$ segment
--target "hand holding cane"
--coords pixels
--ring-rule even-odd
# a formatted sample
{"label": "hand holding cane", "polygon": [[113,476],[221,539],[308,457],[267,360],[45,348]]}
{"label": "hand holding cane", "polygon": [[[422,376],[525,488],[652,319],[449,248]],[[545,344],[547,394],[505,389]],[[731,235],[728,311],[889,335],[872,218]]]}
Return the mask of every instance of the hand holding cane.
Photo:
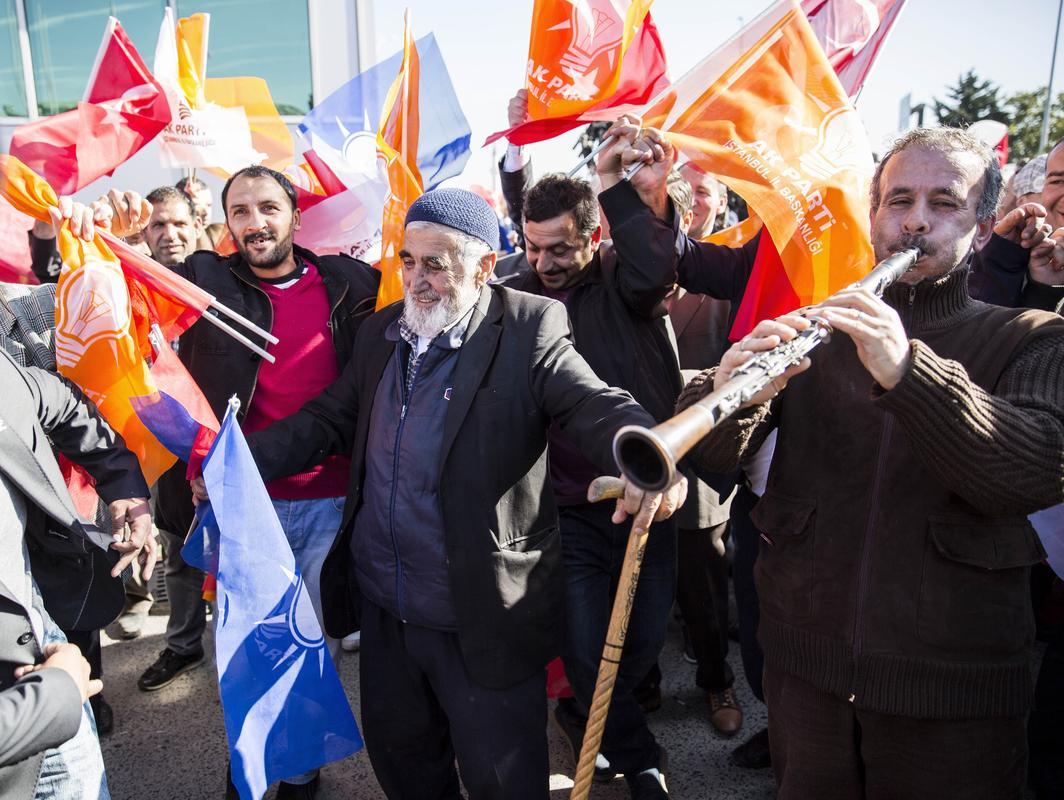
{"label": "hand holding cane", "polygon": [[[625,639],[648,535],[649,527],[638,533],[635,521],[629,537],[612,610],[575,776],[570,800],[587,800],[592,782],[595,762],[600,746]],[[600,477],[592,482],[588,490],[589,502],[623,498],[626,484],[620,478]]]}

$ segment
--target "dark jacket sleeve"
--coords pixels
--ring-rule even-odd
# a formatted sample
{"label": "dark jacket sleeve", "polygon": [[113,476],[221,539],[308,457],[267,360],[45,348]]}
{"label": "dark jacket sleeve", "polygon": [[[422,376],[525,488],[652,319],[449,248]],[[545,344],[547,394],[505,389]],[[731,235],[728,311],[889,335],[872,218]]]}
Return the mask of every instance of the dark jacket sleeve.
{"label": "dark jacket sleeve", "polygon": [[73,679],[61,669],[47,668],[31,674],[0,693],[0,767],[6,767],[48,749],[55,747],[72,738],[78,731],[82,715],[81,695]]}
{"label": "dark jacket sleeve", "polygon": [[149,492],[135,455],[127,449],[120,435],[111,428],[92,402],[71,381],[49,372],[31,367],[25,369],[27,380],[38,401],[38,418],[41,426],[59,451],[73,462],[84,467],[96,482],[96,489],[101,498],[107,502],[132,497],[147,497]]}
{"label": "dark jacket sleeve", "polygon": [[1008,307],[1018,307],[1027,271],[1030,251],[997,235],[993,234],[985,247],[974,254],[969,279],[969,291],[972,297],[987,303]]}
{"label": "dark jacket sleeve", "polygon": [[[308,402],[296,413],[274,423],[264,430],[248,435],[248,444],[264,481],[268,481],[305,471],[333,454],[352,452],[358,409],[357,359],[352,359],[338,378],[316,398]],[[361,352],[361,328],[355,343],[355,352]]]}
{"label": "dark jacket sleeve", "polygon": [[531,161],[527,161],[520,171],[512,172],[506,172],[503,167],[505,159],[499,161],[500,184],[503,195],[509,209],[510,218],[519,237],[519,246],[524,249],[523,224],[523,198],[533,183]]}
{"label": "dark jacket sleeve", "polygon": [[599,200],[610,224],[613,247],[618,259],[616,274],[617,287],[624,301],[633,312],[648,319],[662,314],[661,302],[676,283],[676,250],[677,232],[676,223],[670,224],[659,219],[641,200],[633,187],[627,181],[622,181],[599,195]]}
{"label": "dark jacket sleeve", "polygon": [[1028,280],[1020,296],[1020,307],[1044,310],[1064,315],[1064,285],[1050,285]]}
{"label": "dark jacket sleeve", "polygon": [[617,430],[624,425],[655,426],[655,420],[624,390],[609,387],[596,376],[572,344],[567,311],[562,304],[552,302],[546,306],[541,318],[529,372],[530,387],[539,407],[560,425],[565,436],[582,449],[587,456],[605,475],[616,475],[618,471],[612,455],[612,439]]}
{"label": "dark jacket sleeve", "polygon": [[28,236],[31,264],[31,269],[40,284],[57,283],[61,265],[57,255],[56,238],[39,238],[31,231],[26,232]]}
{"label": "dark jacket sleeve", "polygon": [[752,271],[761,237],[760,233],[739,249],[698,241],[681,234],[676,240],[678,282],[681,287],[690,292],[708,295],[717,299],[730,301],[733,305],[732,310],[733,317],[742,300]]}

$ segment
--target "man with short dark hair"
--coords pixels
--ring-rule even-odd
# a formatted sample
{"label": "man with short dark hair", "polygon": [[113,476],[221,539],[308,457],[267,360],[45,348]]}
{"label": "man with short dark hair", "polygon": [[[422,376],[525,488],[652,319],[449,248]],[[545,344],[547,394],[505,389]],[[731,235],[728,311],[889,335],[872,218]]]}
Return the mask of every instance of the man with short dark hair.
{"label": "man with short dark hair", "polygon": [[[207,322],[199,321],[180,337],[178,354],[220,419],[234,393],[241,401],[241,425],[249,434],[291,414],[331,384],[355,357],[354,336],[363,319],[373,312],[380,274],[365,264],[345,256],[318,256],[292,242],[300,221],[294,188],[283,174],[263,166],[252,166],[233,173],[222,191],[222,206],[238,252],[226,257],[202,249],[170,267],[277,337],[278,344],[259,342],[276,361],[265,361]],[[266,484],[317,613],[321,617],[320,568],[339,527],[350,459],[343,453],[289,477]],[[202,602],[197,602],[173,633],[156,662],[143,673],[137,685],[146,692],[160,689],[203,661],[202,634],[205,622]],[[160,529],[175,532],[170,545],[178,551],[193,519],[193,506],[184,463],[179,463],[160,479],[157,509]],[[134,193],[110,193],[117,233],[124,234],[142,228],[154,211]],[[318,790],[317,772],[282,781],[279,798],[312,798]],[[337,641],[329,640],[331,653],[338,655]]]}
{"label": "man with short dark hair", "polygon": [[[681,382],[676,355],[669,333],[664,300],[676,280],[672,260],[649,245],[637,228],[625,225],[634,198],[619,192],[597,196],[587,181],[549,174],[532,186],[523,198],[523,230],[528,270],[503,281],[505,286],[563,301],[568,311],[576,349],[602,381],[630,392],[658,423],[670,416]],[[575,443],[555,426],[550,435],[551,477],[558,503],[567,581],[567,636],[564,663],[577,700],[557,706],[556,719],[577,758],[616,583],[628,535],[627,527],[613,523],[607,510],[587,502],[587,486],[598,472]],[[639,595],[633,613],[601,750],[612,771],[624,773],[636,797],[664,797],[664,753],[651,732],[634,691],[655,664],[663,643],[676,583],[676,532],[671,520],[653,527],[642,566]],[[611,218],[614,242],[602,242],[599,202]]]}
{"label": "man with short dark hair", "polygon": [[224,224],[211,222],[213,203],[212,193],[208,185],[200,178],[185,176],[176,182],[175,187],[191,201],[199,227],[197,249],[213,250],[224,234]]}
{"label": "man with short dark hair", "polygon": [[[916,264],[880,297],[850,286],[813,309],[837,334],[714,429],[689,456],[707,469],[728,470],[774,428],[779,434],[765,493],[752,515],[765,541],[757,565],[770,744],[781,798],[937,797],[1019,798],[1026,779],[1025,719],[1031,700],[1029,568],[1046,556],[1025,515],[1064,499],[1064,321],[1044,312],[1006,309],[974,301],[966,289],[973,251],[991,237],[1001,178],[994,154],[962,131],[939,128],[913,130],[899,139],[877,168],[872,185],[872,244],[877,261],[912,246],[922,251]],[[795,313],[762,323],[727,352],[715,373],[707,372],[681,396],[681,408],[726,382],[737,366],[810,327],[809,317]]]}

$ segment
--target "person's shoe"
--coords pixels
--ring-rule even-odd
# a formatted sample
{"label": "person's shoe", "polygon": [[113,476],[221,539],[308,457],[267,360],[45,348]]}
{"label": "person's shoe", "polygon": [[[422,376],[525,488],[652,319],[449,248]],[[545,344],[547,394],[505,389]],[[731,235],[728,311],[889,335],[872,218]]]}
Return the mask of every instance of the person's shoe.
{"label": "person's shoe", "polygon": [[662,697],[660,685],[656,684],[647,684],[636,687],[633,694],[637,702],[645,714],[651,713],[660,709],[662,704]]}
{"label": "person's shoe", "polygon": [[201,665],[205,659],[203,651],[187,655],[181,655],[166,647],[160,654],[158,659],[142,674],[137,683],[138,688],[148,692],[158,690],[168,685],[181,675]]}
{"label": "person's shoe", "polygon": [[750,737],[746,742],[734,749],[731,755],[732,762],[741,768],[748,769],[765,769],[771,767],[771,757],[769,743],[768,731],[766,727]]}
{"label": "person's shoe", "polygon": [[659,747],[660,752],[658,765],[640,772],[633,775],[624,775],[629,787],[632,800],[668,800],[669,796],[666,785],[666,777],[668,757],[665,749]]}
{"label": "person's shoe", "polygon": [[[553,720],[570,749],[575,769],[579,762],[586,721],[573,707],[576,703],[570,699],[562,698],[559,702],[552,715]],[[596,758],[593,781],[603,783],[614,780],[618,774],[610,767],[608,760],[600,752]]]}
{"label": "person's shoe", "polygon": [[356,631],[342,638],[341,643],[342,650],[346,652],[357,652],[360,648],[360,631]]}
{"label": "person's shoe", "polygon": [[683,643],[683,657],[686,662],[695,665],[698,663],[695,653],[692,639],[689,632],[687,625],[682,625]]}
{"label": "person's shoe", "polygon": [[116,640],[132,640],[140,636],[148,616],[148,612],[124,612],[112,623],[106,627],[105,631],[110,638]]}
{"label": "person's shoe", "polygon": [[96,724],[97,732],[99,736],[105,736],[109,734],[113,731],[114,722],[113,711],[111,707],[105,700],[101,693],[90,698],[89,702],[92,709]]}
{"label": "person's shoe", "polygon": [[315,800],[318,795],[320,780],[320,776],[316,775],[310,782],[303,784],[294,784],[283,781],[280,782],[275,796],[277,800]]}
{"label": "person's shoe", "polygon": [[727,688],[720,691],[710,691],[708,697],[710,708],[710,721],[717,732],[727,737],[734,736],[742,726],[743,716],[741,708],[732,688]]}

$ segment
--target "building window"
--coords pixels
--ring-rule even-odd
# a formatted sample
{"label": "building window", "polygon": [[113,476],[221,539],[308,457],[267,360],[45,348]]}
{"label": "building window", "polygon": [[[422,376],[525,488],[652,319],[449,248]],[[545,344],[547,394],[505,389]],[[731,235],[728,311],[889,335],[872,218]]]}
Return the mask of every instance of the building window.
{"label": "building window", "polygon": [[27,103],[18,34],[18,22],[16,14],[15,0],[0,0],[0,116],[17,117],[27,116]]}
{"label": "building window", "polygon": [[124,0],[117,2],[102,0],[33,0],[25,5],[38,106],[40,115],[49,115],[72,109],[82,99],[109,15],[117,17],[150,70],[166,0]]}
{"label": "building window", "polygon": [[179,16],[188,16],[197,12],[210,12],[207,71],[207,78],[253,76],[265,79],[279,113],[283,115],[304,116],[312,106],[311,68],[307,3],[293,0],[178,0],[175,7]]}

